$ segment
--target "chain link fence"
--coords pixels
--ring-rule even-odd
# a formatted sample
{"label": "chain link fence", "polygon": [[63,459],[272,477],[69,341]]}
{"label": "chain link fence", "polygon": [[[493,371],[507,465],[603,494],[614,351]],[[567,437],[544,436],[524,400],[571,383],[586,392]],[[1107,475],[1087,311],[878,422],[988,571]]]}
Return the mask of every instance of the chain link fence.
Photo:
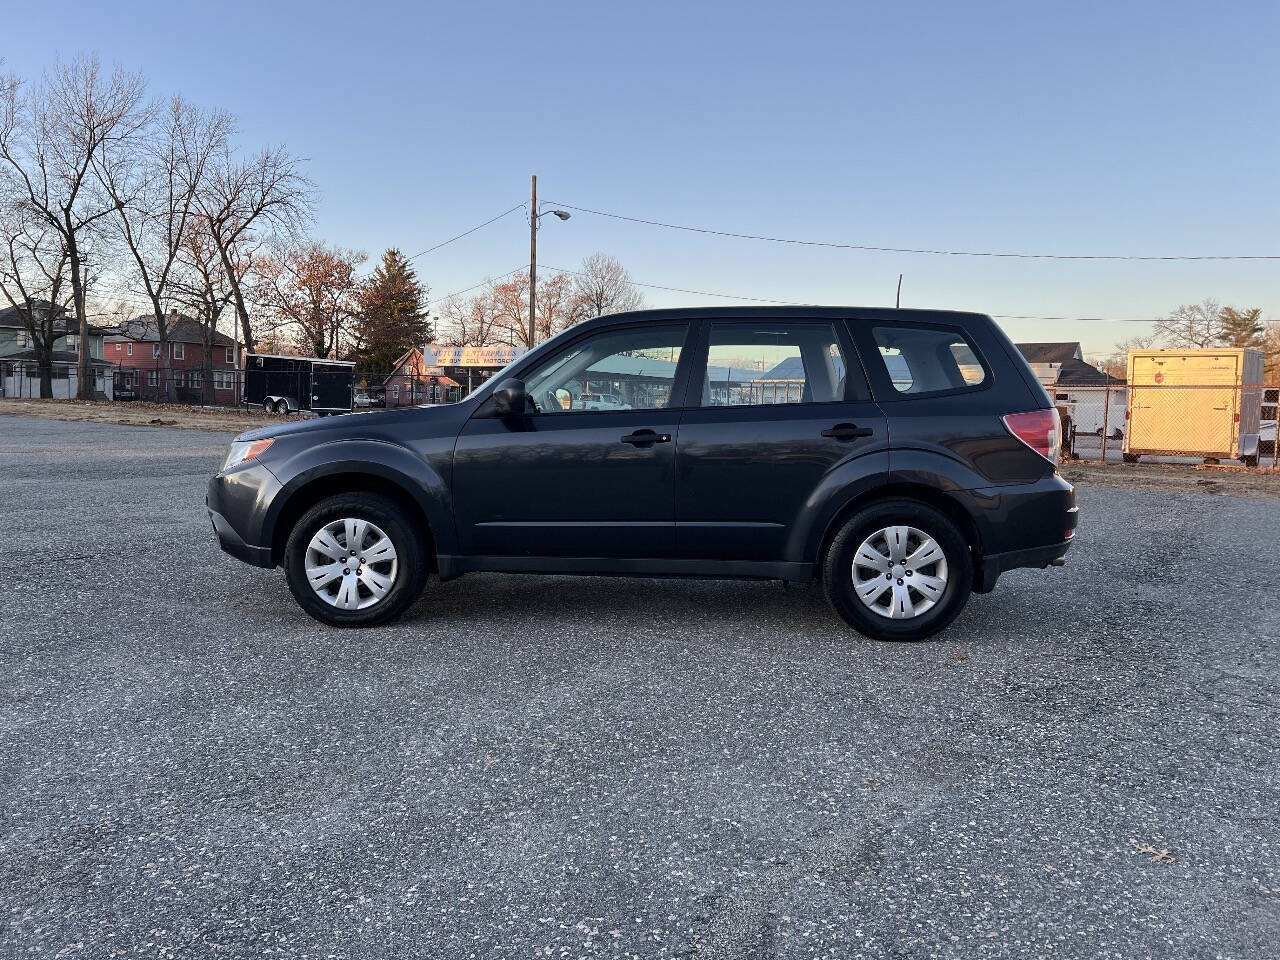
{"label": "chain link fence", "polygon": [[1063,419],[1063,459],[1102,462],[1234,463],[1245,466],[1277,467],[1277,401],[1280,385],[1215,384],[1137,385],[1113,385],[1052,392]]}
{"label": "chain link fence", "polygon": [[[1280,385],[1185,384],[1128,386],[1124,384],[1051,391],[1063,418],[1063,459],[1109,463],[1151,461],[1191,464],[1207,461],[1280,468],[1280,450],[1277,443],[1277,411]],[[300,377],[286,410],[249,392],[246,401],[246,370],[189,368],[172,370],[121,368],[99,363],[94,365],[94,398],[119,402],[147,402],[223,408],[251,407],[276,416],[311,409],[310,388]],[[464,398],[465,388],[447,377],[398,372],[356,372],[351,376],[349,408],[345,391],[327,412],[394,408],[454,402]],[[43,368],[33,362],[0,360],[0,398],[41,399]],[[54,399],[75,399],[78,392],[78,369],[75,363],[54,363],[50,366],[46,393]]]}
{"label": "chain link fence", "polygon": [[[94,399],[118,402],[144,402],[227,408],[254,406],[272,414],[286,412],[277,408],[278,398],[287,398],[289,413],[310,409],[312,393],[308,378],[300,373],[286,383],[273,382],[270,408],[264,398],[256,398],[253,389],[246,390],[246,371],[242,369],[197,367],[172,370],[124,368],[99,363],[94,365]],[[336,409],[383,409],[460,401],[464,390],[448,377],[399,372],[354,372],[349,387],[341,390],[338,401],[330,401]],[[46,366],[23,360],[0,360],[0,398],[76,400],[79,386],[78,366],[72,362],[56,362]]]}

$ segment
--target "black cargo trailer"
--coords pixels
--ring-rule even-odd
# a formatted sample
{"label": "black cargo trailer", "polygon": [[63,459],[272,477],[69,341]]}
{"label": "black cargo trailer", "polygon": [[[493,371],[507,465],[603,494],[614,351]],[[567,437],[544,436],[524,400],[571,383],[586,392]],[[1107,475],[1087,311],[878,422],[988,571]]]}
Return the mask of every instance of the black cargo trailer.
{"label": "black cargo trailer", "polygon": [[249,355],[246,359],[245,379],[243,396],[245,405],[260,406],[268,412],[283,413],[309,410],[321,414],[351,412],[354,381],[354,363],[314,358],[268,355]]}

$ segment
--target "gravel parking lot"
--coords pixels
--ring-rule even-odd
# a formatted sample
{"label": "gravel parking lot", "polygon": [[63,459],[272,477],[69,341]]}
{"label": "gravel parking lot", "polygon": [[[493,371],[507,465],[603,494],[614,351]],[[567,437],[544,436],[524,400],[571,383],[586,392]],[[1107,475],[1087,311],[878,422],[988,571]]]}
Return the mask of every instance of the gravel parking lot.
{"label": "gravel parking lot", "polygon": [[914,645],[877,645],[845,630],[816,590],[755,583],[477,576],[431,587],[404,622],[367,632],[334,632],[306,618],[292,602],[280,573],[249,568],[218,552],[203,507],[204,486],[230,438],[215,433],[0,417],[0,543],[8,560],[0,619],[0,956],[545,957],[1274,957],[1280,940],[1280,568],[1280,510],[1275,501],[1100,487],[1081,488],[1082,531],[1064,569],[1011,573],[938,640]]}

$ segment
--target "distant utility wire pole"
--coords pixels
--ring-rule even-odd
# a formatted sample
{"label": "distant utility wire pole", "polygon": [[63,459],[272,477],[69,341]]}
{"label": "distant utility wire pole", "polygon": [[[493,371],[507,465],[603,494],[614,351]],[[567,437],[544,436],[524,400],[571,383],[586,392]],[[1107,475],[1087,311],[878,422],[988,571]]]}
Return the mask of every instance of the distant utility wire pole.
{"label": "distant utility wire pole", "polygon": [[531,177],[530,224],[530,252],[529,285],[529,346],[533,347],[536,331],[535,313],[536,305],[536,247],[538,220],[537,178],[535,173]]}
{"label": "distant utility wire pole", "polygon": [[541,217],[548,213],[553,214],[562,221],[570,220],[570,213],[559,208],[540,212],[537,196],[537,177],[535,173],[531,177],[530,221],[529,307],[529,331],[528,344],[531,349],[536,343],[536,295],[537,231]]}

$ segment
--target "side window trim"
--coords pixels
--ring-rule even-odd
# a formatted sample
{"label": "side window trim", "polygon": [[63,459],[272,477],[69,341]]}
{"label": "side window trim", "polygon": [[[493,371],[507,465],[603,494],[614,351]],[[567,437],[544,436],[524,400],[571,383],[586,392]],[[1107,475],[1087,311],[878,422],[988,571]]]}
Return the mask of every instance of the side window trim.
{"label": "side window trim", "polygon": [[[952,396],[990,390],[994,384],[993,368],[974,337],[960,325],[920,320],[905,321],[886,317],[874,318],[861,318],[850,322],[850,329],[858,348],[872,361],[864,367],[875,401],[879,403]],[[906,393],[899,391],[893,384],[886,365],[881,357],[872,329],[878,327],[905,327],[942,331],[951,334],[966,343],[983,370],[983,380],[977,384],[940,390]]]}
{"label": "side window trim", "polygon": [[[866,402],[873,398],[858,346],[845,322],[841,319],[816,316],[780,316],[776,318],[730,317],[706,318],[699,321],[696,336],[690,340],[686,348],[691,360],[683,407],[687,409],[709,410],[752,409],[783,407],[791,408],[815,406],[828,406],[832,403]],[[715,323],[726,324],[738,323],[765,326],[776,324],[816,326],[827,325],[832,330],[842,353],[846,368],[844,392],[842,399],[834,401],[805,401],[789,403],[773,403],[736,407],[702,406],[700,384],[706,375],[709,359],[711,331]]]}

